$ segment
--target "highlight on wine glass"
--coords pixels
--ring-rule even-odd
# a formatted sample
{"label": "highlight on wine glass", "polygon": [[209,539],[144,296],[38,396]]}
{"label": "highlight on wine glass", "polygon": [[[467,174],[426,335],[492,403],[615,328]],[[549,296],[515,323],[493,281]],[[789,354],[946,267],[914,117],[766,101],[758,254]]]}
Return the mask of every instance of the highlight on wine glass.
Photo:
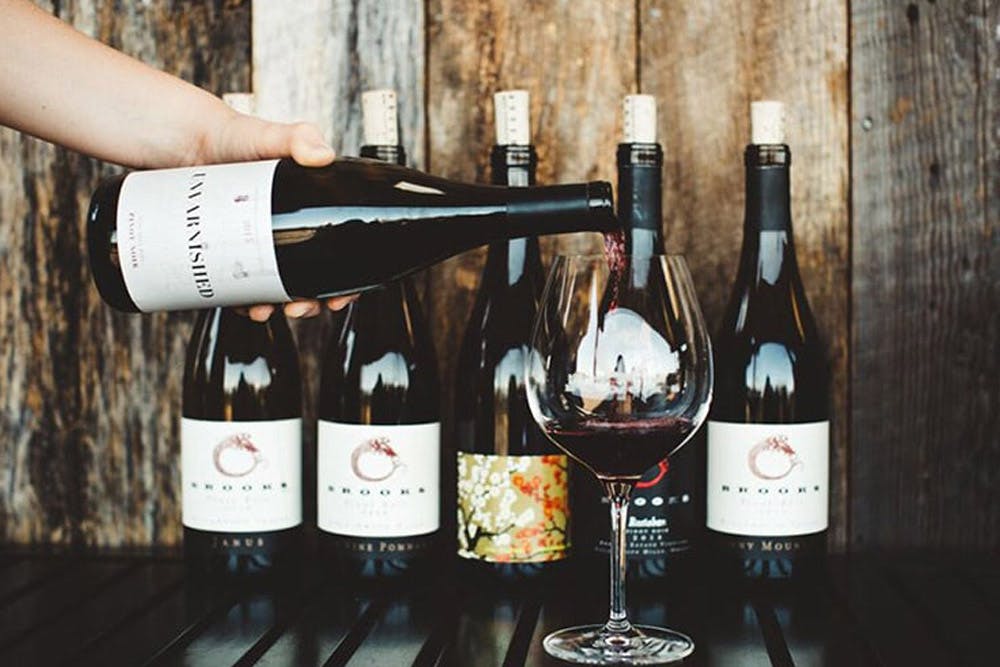
{"label": "highlight on wine glass", "polygon": [[558,257],[551,268],[532,336],[532,349],[525,366],[528,400],[533,416],[547,436],[598,478],[610,500],[612,533],[610,614],[607,623],[567,628],[546,636],[543,646],[552,657],[581,664],[661,664],[683,659],[694,651],[694,642],[685,634],[664,628],[632,625],[625,607],[625,533],[629,496],[644,473],[684,445],[707,417],[712,391],[712,361],[710,343],[686,263],[678,254],[634,257],[611,254]]}

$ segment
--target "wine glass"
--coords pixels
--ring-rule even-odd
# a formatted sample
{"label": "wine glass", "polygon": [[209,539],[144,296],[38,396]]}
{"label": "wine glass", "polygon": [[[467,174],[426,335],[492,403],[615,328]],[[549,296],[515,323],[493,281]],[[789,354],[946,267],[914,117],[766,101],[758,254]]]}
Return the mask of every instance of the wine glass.
{"label": "wine glass", "polygon": [[677,255],[614,258],[610,265],[604,255],[558,256],[550,271],[532,336],[532,349],[526,363],[527,394],[533,417],[552,441],[596,475],[610,501],[612,535],[610,617],[606,624],[564,628],[545,637],[544,646],[549,655],[566,661],[585,664],[660,664],[680,660],[694,651],[690,637],[668,629],[630,624],[625,607],[625,528],[630,493],[643,474],[685,444],[707,416],[711,398],[712,366],[710,343],[684,258]]}

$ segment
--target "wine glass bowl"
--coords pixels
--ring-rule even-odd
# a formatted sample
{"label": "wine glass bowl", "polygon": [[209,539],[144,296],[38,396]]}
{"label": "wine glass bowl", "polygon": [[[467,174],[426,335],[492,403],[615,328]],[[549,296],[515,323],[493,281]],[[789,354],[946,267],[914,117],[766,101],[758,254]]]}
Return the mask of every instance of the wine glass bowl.
{"label": "wine glass bowl", "polygon": [[710,343],[685,262],[680,255],[624,257],[610,263],[604,255],[558,256],[551,269],[534,330],[526,371],[528,402],[535,420],[552,441],[596,475],[611,500],[613,534],[611,616],[607,624],[562,630],[546,637],[545,649],[556,658],[585,664],[660,664],[683,658],[693,650],[693,642],[686,636],[665,629],[631,626],[624,609],[624,529],[629,493],[646,471],[685,445],[707,416],[711,397],[712,367]]}

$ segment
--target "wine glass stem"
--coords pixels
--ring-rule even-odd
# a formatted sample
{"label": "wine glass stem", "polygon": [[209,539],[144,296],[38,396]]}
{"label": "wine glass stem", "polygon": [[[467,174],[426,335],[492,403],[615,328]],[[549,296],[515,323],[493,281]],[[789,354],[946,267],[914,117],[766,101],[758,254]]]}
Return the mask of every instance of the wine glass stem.
{"label": "wine glass stem", "polygon": [[629,497],[632,488],[630,484],[620,483],[605,483],[606,491],[610,501],[612,534],[610,566],[610,584],[611,588],[609,621],[606,625],[607,630],[614,633],[624,633],[632,628],[627,616],[625,593],[625,582],[627,565],[626,556],[626,531]]}

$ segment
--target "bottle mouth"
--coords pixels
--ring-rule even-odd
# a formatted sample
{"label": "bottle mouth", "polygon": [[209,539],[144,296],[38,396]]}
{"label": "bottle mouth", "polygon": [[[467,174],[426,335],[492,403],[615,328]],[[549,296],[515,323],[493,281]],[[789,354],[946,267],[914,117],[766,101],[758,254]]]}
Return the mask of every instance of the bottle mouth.
{"label": "bottle mouth", "polygon": [[587,205],[590,210],[607,210],[609,215],[613,215],[613,200],[612,189],[610,183],[603,181],[595,181],[587,183]]}

